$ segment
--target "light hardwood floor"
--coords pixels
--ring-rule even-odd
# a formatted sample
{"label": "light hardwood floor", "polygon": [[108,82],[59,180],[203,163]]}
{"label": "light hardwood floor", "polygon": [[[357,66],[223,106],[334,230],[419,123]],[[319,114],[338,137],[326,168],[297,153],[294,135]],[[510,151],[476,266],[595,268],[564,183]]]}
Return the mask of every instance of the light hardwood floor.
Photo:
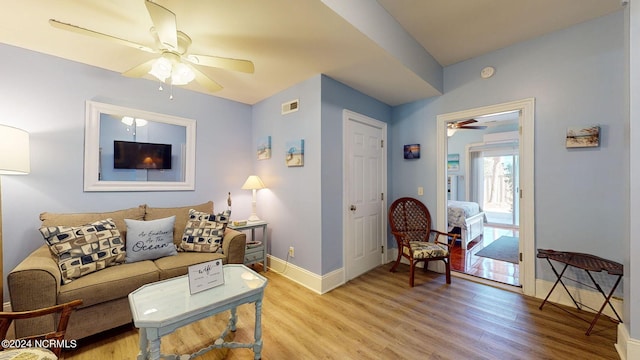
{"label": "light hardwood floor", "polygon": [[[263,308],[263,359],[542,359],[618,359],[614,346],[616,339],[616,324],[605,318],[600,319],[590,337],[583,335],[589,325],[552,306],[539,310],[540,300],[454,277],[451,285],[446,285],[443,275],[430,272],[417,271],[415,288],[408,287],[408,266],[401,265],[396,273],[390,273],[388,263],[324,295],[319,295],[271,271],[263,273],[268,279]],[[79,342],[81,347],[65,353],[67,360],[112,359],[135,359],[138,349],[138,332],[131,326],[126,326]],[[220,314],[180,329],[162,339],[162,353],[194,353],[225,326],[228,314]],[[235,340],[243,342],[253,339],[254,305],[244,305],[238,308],[239,319],[237,331],[229,336]],[[220,349],[207,353],[197,359],[253,359],[253,351],[246,349]],[[589,319],[590,314],[580,314]]]}
{"label": "light hardwood floor", "polygon": [[485,225],[483,236],[475,240],[468,246],[468,250],[465,251],[461,249],[459,242],[452,248],[451,261],[452,270],[474,276],[515,286],[520,286],[519,275],[519,265],[483,257],[479,257],[474,255],[479,251],[503,235],[510,236],[518,236],[519,232],[515,230]]}

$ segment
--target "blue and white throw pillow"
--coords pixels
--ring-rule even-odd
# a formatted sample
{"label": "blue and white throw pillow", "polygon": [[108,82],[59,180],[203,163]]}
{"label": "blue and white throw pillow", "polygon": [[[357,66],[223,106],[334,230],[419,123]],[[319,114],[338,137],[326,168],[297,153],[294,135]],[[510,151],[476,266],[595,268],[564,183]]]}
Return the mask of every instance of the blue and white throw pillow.
{"label": "blue and white throw pillow", "polygon": [[217,252],[221,247],[224,234],[227,225],[229,221],[230,213],[230,209],[216,215],[197,211],[190,208],[189,215],[180,246],[181,250],[193,252]]}
{"label": "blue and white throw pillow", "polygon": [[51,252],[56,258],[62,277],[62,284],[68,284],[73,280],[90,273],[125,262],[125,248],[119,232],[113,220],[109,218],[81,226],[48,226],[39,228]]}
{"label": "blue and white throw pillow", "polygon": [[177,251],[173,239],[173,231],[175,220],[175,215],[167,218],[145,221],[126,219],[124,220],[127,226],[126,245],[126,253],[125,262],[130,263],[145,260],[152,260],[167,256],[177,255]]}

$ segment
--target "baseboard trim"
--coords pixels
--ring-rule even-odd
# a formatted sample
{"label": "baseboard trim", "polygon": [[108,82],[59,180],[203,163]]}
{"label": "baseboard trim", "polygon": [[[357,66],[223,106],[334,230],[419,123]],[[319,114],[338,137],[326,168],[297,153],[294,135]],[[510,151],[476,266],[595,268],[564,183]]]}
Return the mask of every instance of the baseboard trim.
{"label": "baseboard trim", "polygon": [[334,271],[322,276],[316,274],[286,261],[270,255],[268,255],[268,267],[270,271],[274,271],[287,278],[319,294],[323,294],[336,288],[344,284],[345,275],[343,268]]}
{"label": "baseboard trim", "polygon": [[[567,288],[575,299],[583,304],[595,309],[599,309],[601,307],[604,300],[603,296],[598,292],[567,285]],[[575,305],[567,293],[561,286],[557,286],[556,288],[549,298],[548,301],[553,303],[565,305],[571,307],[575,307]],[[554,282],[538,279],[536,281],[536,297],[540,299],[544,299],[554,284]],[[623,303],[621,299],[613,298],[612,297],[611,302],[617,313],[622,316],[623,312]],[[602,313],[615,319],[615,315],[608,305],[607,305]],[[583,311],[596,312],[591,309],[583,307]]]}
{"label": "baseboard trim", "polygon": [[618,325],[617,340],[615,347],[621,360],[634,359],[640,359],[640,340],[631,338],[625,325],[621,323]]}
{"label": "baseboard trim", "polygon": [[[344,284],[345,282],[345,275],[344,268],[339,269],[322,276],[268,254],[268,266],[271,271],[274,271],[299,284],[319,294],[324,294]],[[578,288],[571,286],[567,286],[572,295],[582,303],[592,308],[599,309],[604,299],[600,293],[586,289]],[[522,292],[522,288],[489,281],[464,274],[452,272],[452,275],[458,277],[515,292]],[[575,306],[571,299],[563,288],[556,288],[547,301],[554,303],[565,305],[571,307]],[[536,279],[536,292],[535,297],[542,299],[546,297],[554,282],[544,280],[540,279]],[[612,298],[611,302],[618,314],[622,314],[623,304],[622,299]],[[613,311],[607,306],[603,312],[607,316],[615,318]],[[440,272],[445,269],[439,269],[439,264],[434,264],[428,268],[432,270]],[[591,309],[583,307],[583,311],[595,312]],[[389,255],[394,255],[392,250]],[[402,259],[403,264],[406,259]]]}

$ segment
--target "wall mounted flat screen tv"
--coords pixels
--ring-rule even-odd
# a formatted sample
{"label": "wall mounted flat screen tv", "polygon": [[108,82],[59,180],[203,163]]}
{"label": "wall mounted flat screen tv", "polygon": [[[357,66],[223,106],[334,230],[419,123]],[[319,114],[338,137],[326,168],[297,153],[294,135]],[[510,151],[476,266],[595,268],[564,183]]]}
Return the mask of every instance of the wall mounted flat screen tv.
{"label": "wall mounted flat screen tv", "polygon": [[114,141],[114,169],[171,169],[172,165],[171,159],[172,145],[168,144],[146,143],[141,142],[117,141]]}

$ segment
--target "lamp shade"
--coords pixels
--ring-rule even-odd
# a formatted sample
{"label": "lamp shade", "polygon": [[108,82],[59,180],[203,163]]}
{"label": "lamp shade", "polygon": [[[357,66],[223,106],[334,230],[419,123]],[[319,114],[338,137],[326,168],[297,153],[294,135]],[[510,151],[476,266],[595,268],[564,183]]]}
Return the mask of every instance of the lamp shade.
{"label": "lamp shade", "polygon": [[247,178],[247,179],[241,188],[241,189],[250,190],[254,190],[261,189],[265,188],[265,186],[261,179],[256,175],[252,175]]}
{"label": "lamp shade", "polygon": [[30,171],[29,134],[23,130],[9,126],[4,125],[0,125],[0,175],[5,174],[28,174]]}

